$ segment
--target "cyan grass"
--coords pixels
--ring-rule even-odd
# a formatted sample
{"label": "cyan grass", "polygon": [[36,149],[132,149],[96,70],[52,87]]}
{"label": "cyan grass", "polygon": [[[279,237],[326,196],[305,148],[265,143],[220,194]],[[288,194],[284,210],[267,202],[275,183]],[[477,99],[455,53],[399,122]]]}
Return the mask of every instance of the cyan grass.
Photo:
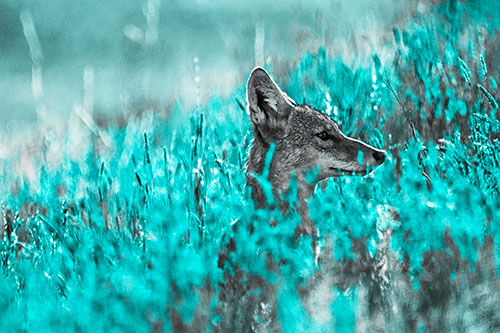
{"label": "cyan grass", "polygon": [[[326,329],[312,321],[297,292],[321,269],[312,258],[310,239],[303,237],[297,242],[293,241],[295,226],[300,222],[294,214],[282,218],[276,210],[277,227],[268,225],[268,212],[255,210],[245,187],[244,165],[251,139],[250,123],[244,109],[244,88],[242,84],[227,98],[215,97],[189,114],[189,119],[174,115],[187,113],[180,103],[167,121],[153,114],[107,130],[115,149],[104,153],[98,137],[82,144],[81,160],[72,160],[66,151],[59,165],[48,167],[43,160],[36,162],[41,166],[36,187],[31,187],[12,169],[10,161],[3,161],[2,197],[4,226],[0,243],[1,265],[0,301],[2,308],[0,326],[7,330],[100,330],[199,329],[214,330],[226,328],[232,306],[240,306],[267,290],[275,290],[279,305],[278,314],[285,331],[300,328]],[[496,88],[493,69],[486,68],[488,44],[466,43],[460,37],[466,30],[477,31],[460,1],[433,9],[433,22],[421,17],[411,21],[403,31],[394,30],[394,58],[384,63],[376,55],[367,67],[352,67],[322,49],[316,54],[305,54],[282,87],[296,100],[329,112],[347,134],[389,151],[388,160],[371,175],[363,178],[347,177],[327,181],[310,202],[311,217],[321,233],[320,243],[324,250],[330,248],[333,261],[372,264],[361,259],[364,247],[369,259],[375,262],[383,256],[381,245],[389,229],[392,234],[390,246],[395,262],[404,262],[414,292],[420,291],[430,269],[425,260],[433,250],[450,261],[457,249],[464,266],[451,265],[450,275],[455,282],[465,272],[474,273],[481,249],[491,236],[495,245],[500,242],[498,184],[500,180]],[[335,298],[329,308],[338,329],[354,329],[364,300],[359,299],[365,285],[346,285],[332,287]],[[245,296],[229,299],[219,296],[238,283],[250,290]],[[220,268],[219,255],[232,239],[236,246],[225,254],[226,272]],[[489,34],[498,35],[496,26],[483,20]],[[496,272],[500,267],[498,247],[493,247]],[[270,269],[268,254],[274,261],[287,263]],[[403,277],[394,274],[387,283],[395,284]],[[457,295],[473,295],[466,285]],[[363,280],[382,284],[377,276]],[[469,66],[471,62],[479,67],[477,75]],[[474,305],[472,301],[464,306],[467,313]],[[262,280],[260,288],[251,284]]]}

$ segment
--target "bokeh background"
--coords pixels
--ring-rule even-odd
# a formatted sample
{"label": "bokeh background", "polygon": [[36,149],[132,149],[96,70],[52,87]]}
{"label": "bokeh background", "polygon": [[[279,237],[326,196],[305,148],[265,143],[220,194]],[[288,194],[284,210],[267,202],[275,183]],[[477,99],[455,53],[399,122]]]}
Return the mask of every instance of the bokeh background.
{"label": "bokeh background", "polygon": [[[158,0],[126,2],[120,1],[22,1],[4,0],[0,5],[0,96],[3,106],[0,111],[2,132],[35,126],[41,118],[46,117],[43,121],[68,120],[74,104],[83,104],[84,88],[92,89],[93,112],[100,118],[115,118],[122,115],[125,102],[139,103],[153,99],[167,108],[180,99],[188,106],[206,102],[214,92],[227,96],[234,87],[243,83],[253,66],[271,63],[282,80],[286,80],[286,70],[291,69],[305,52],[315,52],[323,45],[329,53],[341,56],[349,64],[356,58],[359,62],[373,53],[383,54],[384,44],[392,40],[392,27],[403,25],[417,10],[424,11],[432,2],[396,1],[305,1],[269,1],[237,2],[226,0],[204,1],[162,1]],[[36,103],[44,104],[44,115],[37,115]],[[35,63],[35,75],[32,68]]]}

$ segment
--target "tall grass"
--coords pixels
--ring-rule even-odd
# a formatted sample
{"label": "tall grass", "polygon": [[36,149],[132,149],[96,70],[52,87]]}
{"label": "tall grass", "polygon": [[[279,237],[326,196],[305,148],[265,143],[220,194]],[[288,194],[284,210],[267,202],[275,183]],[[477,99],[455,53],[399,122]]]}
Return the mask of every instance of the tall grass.
{"label": "tall grass", "polygon": [[[319,187],[309,204],[311,217],[319,229],[323,256],[317,266],[312,255],[310,238],[293,239],[298,216],[255,210],[245,187],[244,164],[252,137],[249,119],[244,110],[245,91],[243,83],[227,98],[216,97],[187,114],[179,102],[165,119],[149,109],[125,125],[100,128],[108,139],[86,127],[68,135],[65,143],[57,145],[47,138],[41,151],[30,157],[20,152],[38,171],[29,179],[16,171],[16,158],[2,161],[2,202],[0,298],[0,326],[4,331],[131,330],[194,330],[235,331],[262,328],[266,330],[414,330],[426,327],[430,330],[459,329],[491,330],[500,326],[500,317],[495,313],[500,301],[499,268],[499,155],[497,101],[498,58],[491,54],[498,36],[498,22],[483,16],[475,4],[451,1],[432,9],[427,16],[419,15],[401,30],[394,29],[393,58],[382,60],[375,54],[368,66],[353,67],[321,49],[316,54],[305,54],[282,87],[298,102],[304,102],[324,111],[337,121],[344,132],[388,151],[389,159],[369,176],[332,178]],[[277,226],[269,226],[269,214],[276,214]],[[76,152],[72,135],[78,136]]]}

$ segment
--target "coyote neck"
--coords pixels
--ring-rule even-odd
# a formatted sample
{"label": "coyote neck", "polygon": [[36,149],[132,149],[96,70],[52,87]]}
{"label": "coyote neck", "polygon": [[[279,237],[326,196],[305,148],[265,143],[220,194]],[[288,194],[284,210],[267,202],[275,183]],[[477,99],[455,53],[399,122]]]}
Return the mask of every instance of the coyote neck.
{"label": "coyote neck", "polygon": [[[251,190],[252,198],[257,208],[264,209],[273,209],[276,208],[267,204],[266,197],[258,181],[252,174],[257,174],[262,175],[266,157],[269,147],[256,139],[254,142],[248,161],[247,170],[247,186],[251,186]],[[298,205],[293,207],[296,212],[300,214],[302,224],[296,227],[295,234],[296,241],[300,235],[306,234],[312,237],[313,241],[312,246],[316,257],[318,255],[316,245],[316,228],[314,222],[310,219],[307,201],[312,195],[315,186],[307,183],[305,179],[305,171],[296,172],[296,177],[298,185],[297,199]],[[287,215],[290,209],[289,202],[285,200],[281,200],[281,192],[286,197],[288,193],[291,174],[284,172],[278,172],[281,168],[278,162],[280,159],[280,152],[275,149],[269,169],[269,175],[267,179],[271,184],[273,195],[278,207],[283,215]]]}
{"label": "coyote neck", "polygon": [[[266,155],[270,147],[261,141],[256,139],[253,144],[248,161],[247,168],[247,186],[251,186],[252,190],[251,194],[257,208],[270,208],[267,204],[266,197],[258,181],[252,174],[257,174],[262,175],[265,163]],[[283,168],[279,165],[280,155],[280,151],[275,150],[269,167],[267,180],[272,184],[272,190],[275,201],[285,214],[288,210],[288,202],[281,200],[281,193],[285,196],[288,194],[288,190],[291,177],[291,173],[283,172],[279,172]],[[305,172],[301,171],[296,171],[296,177],[298,184],[298,191],[297,198],[299,203],[301,216],[308,215],[306,200],[310,198],[314,189],[314,185],[308,184],[305,180]]]}

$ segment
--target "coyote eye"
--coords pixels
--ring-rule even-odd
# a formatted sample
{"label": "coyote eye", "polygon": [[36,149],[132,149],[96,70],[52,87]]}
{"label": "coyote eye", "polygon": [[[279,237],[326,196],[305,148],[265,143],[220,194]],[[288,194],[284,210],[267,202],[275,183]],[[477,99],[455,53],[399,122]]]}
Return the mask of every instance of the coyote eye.
{"label": "coyote eye", "polygon": [[326,141],[332,137],[325,131],[321,132],[315,135],[319,138],[324,141]]}
{"label": "coyote eye", "polygon": [[336,135],[329,134],[327,131],[322,131],[324,132],[317,133],[316,136],[323,141],[331,141],[334,143],[338,143],[340,140],[340,138]]}

